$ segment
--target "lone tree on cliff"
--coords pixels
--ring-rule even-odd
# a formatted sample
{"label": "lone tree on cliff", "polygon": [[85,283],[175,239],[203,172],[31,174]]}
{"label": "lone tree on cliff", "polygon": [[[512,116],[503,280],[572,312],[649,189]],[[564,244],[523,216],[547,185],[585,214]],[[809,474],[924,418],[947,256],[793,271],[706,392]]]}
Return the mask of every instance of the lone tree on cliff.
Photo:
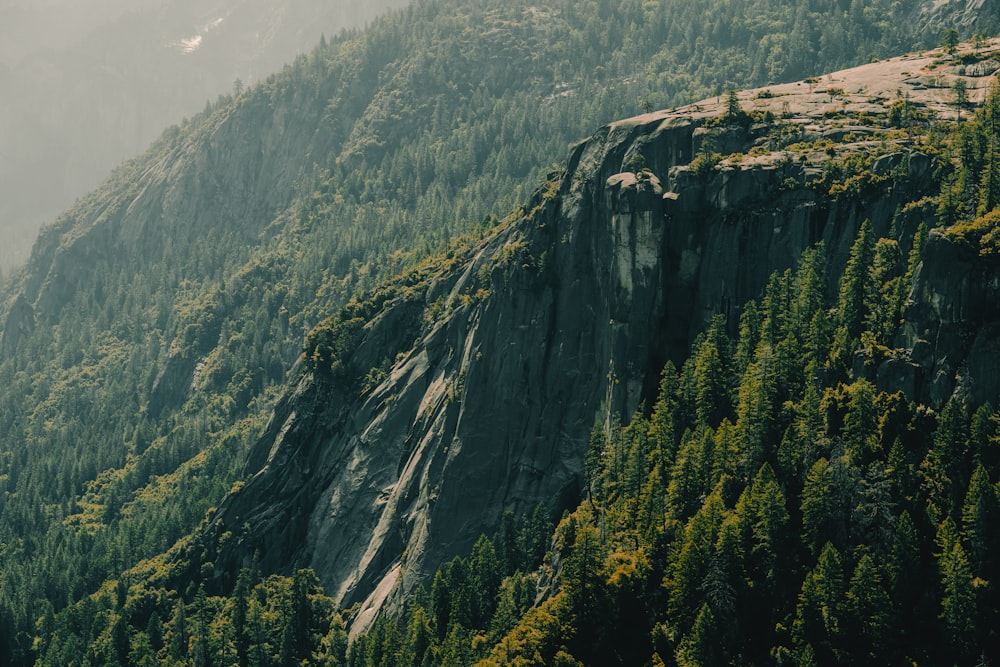
{"label": "lone tree on cliff", "polygon": [[955,51],[959,42],[959,36],[957,30],[954,28],[947,28],[942,34],[939,45],[942,48],[949,54],[953,54]]}

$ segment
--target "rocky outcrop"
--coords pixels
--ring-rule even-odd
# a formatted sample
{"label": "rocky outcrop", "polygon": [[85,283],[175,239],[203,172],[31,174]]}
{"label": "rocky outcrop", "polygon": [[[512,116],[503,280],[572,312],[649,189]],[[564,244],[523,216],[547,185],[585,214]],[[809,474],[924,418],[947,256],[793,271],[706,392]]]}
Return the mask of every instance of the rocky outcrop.
{"label": "rocky outcrop", "polygon": [[[479,534],[494,529],[504,509],[522,513],[543,502],[553,514],[579,501],[584,489],[584,459],[591,430],[653,401],[662,365],[684,358],[694,337],[719,312],[734,326],[743,303],[760,295],[771,273],[792,267],[804,250],[822,241],[828,255],[831,296],[862,221],[869,220],[879,237],[889,234],[891,222],[905,250],[919,220],[897,213],[903,205],[933,191],[931,159],[898,135],[891,142],[880,136],[893,94],[903,70],[934,66],[912,58],[830,75],[841,96],[876,118],[867,127],[829,113],[832,94],[796,83],[744,95],[763,118],[782,110],[786,135],[842,142],[792,153],[774,142],[773,120],[728,133],[746,154],[697,160],[707,120],[723,112],[707,103],[610,124],[574,148],[564,174],[539,189],[522,217],[488,239],[456,269],[441,269],[420,288],[395,299],[366,324],[349,365],[362,370],[393,360],[378,383],[360,392],[355,382],[302,365],[247,464],[245,484],[225,499],[200,541],[221,580],[255,557],[266,570],[309,564],[341,605],[361,604],[355,632],[422,583],[442,560],[469,550]],[[869,372],[880,385],[938,405],[950,395],[957,379],[979,394],[997,396],[995,319],[985,304],[998,302],[992,274],[935,235],[927,246],[897,356]],[[826,162],[851,151],[871,157],[864,185],[839,197],[815,184]],[[911,103],[947,113],[947,105],[914,89]],[[961,375],[972,362],[982,369]]]}
{"label": "rocky outcrop", "polygon": [[[537,193],[524,218],[494,235],[457,271],[442,271],[419,293],[395,301],[368,324],[350,363],[361,370],[395,358],[383,381],[360,394],[344,381],[302,368],[249,459],[245,485],[225,499],[203,540],[221,578],[256,556],[264,569],[285,569],[293,563],[312,566],[341,605],[363,604],[354,630],[364,628],[378,610],[423,583],[441,560],[468,551],[480,533],[493,530],[504,509],[522,513],[543,502],[553,514],[578,502],[583,489],[584,458],[593,426],[614,418],[626,419],[640,404],[652,402],[664,362],[683,358],[692,340],[716,312],[726,313],[735,322],[743,302],[760,294],[772,272],[793,266],[803,249],[824,240],[833,266],[843,266],[860,222],[870,218],[883,234],[905,195],[888,187],[863,200],[822,198],[802,185],[804,167],[775,158],[698,173],[685,166],[692,154],[692,122],[669,115],[654,115],[609,125],[574,150],[563,177]],[[443,302],[442,315],[421,325],[415,345],[386,354],[404,311],[432,312]],[[639,150],[649,167],[636,173],[627,170]]]}
{"label": "rocky outcrop", "polygon": [[24,297],[19,294],[9,309],[4,324],[2,342],[0,346],[0,355],[5,356],[13,354],[22,338],[30,334],[35,328],[34,310]]}
{"label": "rocky outcrop", "polygon": [[932,230],[922,254],[922,260],[915,275],[904,323],[898,337],[899,346],[908,350],[909,361],[915,365],[914,372],[919,378],[911,395],[917,400],[939,408],[957,388],[963,399],[975,405],[988,401],[995,402],[1000,394],[1000,266],[994,256],[981,256],[977,249],[954,239],[939,230]]}
{"label": "rocky outcrop", "polygon": [[[994,35],[1000,25],[995,11],[988,11],[989,2],[985,0],[936,0],[923,4],[918,14],[917,25],[930,27],[943,25],[956,27],[961,34],[977,34]],[[939,31],[931,29],[928,33],[937,39]],[[933,41],[927,45],[933,47]]]}
{"label": "rocky outcrop", "polygon": [[153,417],[158,417],[165,412],[179,407],[191,394],[195,380],[198,363],[191,355],[171,350],[155,378],[150,391],[148,410]]}

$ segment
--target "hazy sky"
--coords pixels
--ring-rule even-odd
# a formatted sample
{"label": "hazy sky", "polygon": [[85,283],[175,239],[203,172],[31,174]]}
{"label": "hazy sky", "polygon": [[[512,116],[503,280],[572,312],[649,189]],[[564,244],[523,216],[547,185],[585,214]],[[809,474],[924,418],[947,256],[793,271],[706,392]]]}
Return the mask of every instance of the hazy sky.
{"label": "hazy sky", "polygon": [[266,76],[299,53],[313,49],[321,34],[336,35],[342,28],[363,25],[387,8],[406,4],[406,0],[75,0],[0,0],[0,127],[0,268],[7,270],[26,259],[39,226],[52,220],[78,197],[99,184],[114,166],[142,151],[166,127],[202,109],[206,101],[231,90],[235,78],[249,84]]}

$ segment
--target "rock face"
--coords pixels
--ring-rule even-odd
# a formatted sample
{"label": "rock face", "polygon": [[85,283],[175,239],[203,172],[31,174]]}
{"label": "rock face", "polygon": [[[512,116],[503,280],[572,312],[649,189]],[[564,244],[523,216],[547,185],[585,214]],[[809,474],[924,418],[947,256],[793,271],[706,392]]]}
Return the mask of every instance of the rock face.
{"label": "rock face", "polygon": [[939,406],[957,389],[964,399],[975,405],[988,401],[995,402],[1000,393],[1000,267],[995,257],[983,257],[974,249],[952,239],[938,230],[932,230],[922,255],[922,261],[915,276],[904,324],[898,335],[900,346],[909,349],[918,379],[913,396],[919,401]]}
{"label": "rock face", "polygon": [[35,329],[34,309],[22,295],[18,295],[9,310],[3,328],[3,336],[0,345],[0,354],[5,355],[13,354],[22,338]]}
{"label": "rock face", "polygon": [[[825,119],[827,94],[793,85],[769,92],[788,100],[745,96],[789,111],[801,134],[856,136],[857,144],[830,150],[884,150],[873,161],[874,185],[856,196],[827,197],[805,183],[819,175],[826,153],[793,159],[785,152],[764,150],[702,170],[689,164],[699,148],[704,120],[722,112],[706,103],[611,124],[574,149],[564,174],[538,191],[523,217],[490,237],[456,270],[442,270],[428,279],[426,288],[396,299],[368,323],[350,361],[358,368],[377,368],[383,359],[395,359],[382,382],[359,393],[344,382],[302,367],[248,461],[245,485],[225,499],[201,540],[221,579],[255,556],[266,570],[310,565],[342,606],[361,605],[353,630],[365,629],[378,612],[427,580],[440,561],[469,550],[480,533],[494,529],[504,509],[522,513],[543,502],[553,514],[581,499],[588,435],[595,426],[628,415],[653,399],[663,364],[684,357],[693,338],[719,312],[734,326],[743,303],[760,295],[771,273],[793,266],[804,249],[823,241],[832,277],[840,274],[860,225],[868,219],[879,236],[887,235],[894,216],[908,239],[919,221],[895,215],[898,208],[932,188],[930,158],[902,142],[886,147],[868,139],[871,129],[841,127]],[[995,279],[970,264],[967,276],[953,274],[953,250],[931,238],[909,312],[914,319],[901,334],[905,357],[878,368],[876,380],[938,405],[950,395],[961,364],[979,359],[983,370],[971,375],[980,394],[996,396],[996,324],[962,338],[970,313],[996,297]],[[848,91],[891,81],[865,69],[830,76]],[[725,135],[743,151],[767,144],[770,129],[762,126]],[[927,97],[928,111],[947,105]],[[893,173],[908,187],[893,186]]]}

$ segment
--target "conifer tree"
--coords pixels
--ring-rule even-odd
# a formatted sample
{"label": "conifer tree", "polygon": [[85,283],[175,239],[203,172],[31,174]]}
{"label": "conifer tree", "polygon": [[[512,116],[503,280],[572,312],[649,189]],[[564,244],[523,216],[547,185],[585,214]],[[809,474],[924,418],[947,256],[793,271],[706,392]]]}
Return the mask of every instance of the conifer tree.
{"label": "conifer tree", "polygon": [[956,658],[963,660],[970,658],[975,647],[976,635],[976,602],[971,569],[967,555],[960,542],[956,540],[939,558],[939,566],[943,591],[940,616],[945,628],[949,644]]}
{"label": "conifer tree", "polygon": [[801,497],[802,533],[805,544],[816,556],[828,542],[843,544],[845,537],[841,519],[838,515],[837,508],[833,494],[833,478],[828,460],[821,458],[813,464],[807,475]]}
{"label": "conifer tree", "polygon": [[891,619],[892,608],[890,599],[883,586],[879,570],[871,554],[866,552],[859,560],[855,568],[846,597],[846,611],[850,618],[850,625],[856,640],[851,650],[857,663],[873,663],[885,660],[884,635]]}
{"label": "conifer tree", "polygon": [[870,220],[865,220],[860,227],[839,284],[837,307],[837,321],[840,327],[846,327],[849,338],[856,339],[861,333],[866,313],[865,297],[868,293],[869,267],[871,267],[875,241]]}
{"label": "conifer tree", "polygon": [[923,485],[935,520],[940,521],[947,517],[957,517],[967,485],[968,475],[966,470],[968,427],[965,410],[961,400],[953,397],[945,405],[941,413],[931,448],[920,468]]}
{"label": "conifer tree", "polygon": [[802,585],[792,629],[793,638],[799,655],[812,654],[816,664],[833,664],[841,660],[841,628],[845,591],[841,555],[831,544],[827,544],[821,552],[816,565],[806,576]]}
{"label": "conifer tree", "polygon": [[996,572],[994,564],[998,545],[998,534],[997,523],[1000,519],[1000,509],[996,495],[996,489],[990,481],[988,472],[984,466],[979,465],[972,475],[962,508],[962,531],[973,573],[990,581]]}
{"label": "conifer tree", "polygon": [[250,571],[246,568],[242,568],[239,574],[233,595],[233,605],[232,620],[234,639],[234,645],[237,656],[237,661],[240,667],[247,667],[249,663],[249,653],[250,637],[247,622],[250,586]]}

